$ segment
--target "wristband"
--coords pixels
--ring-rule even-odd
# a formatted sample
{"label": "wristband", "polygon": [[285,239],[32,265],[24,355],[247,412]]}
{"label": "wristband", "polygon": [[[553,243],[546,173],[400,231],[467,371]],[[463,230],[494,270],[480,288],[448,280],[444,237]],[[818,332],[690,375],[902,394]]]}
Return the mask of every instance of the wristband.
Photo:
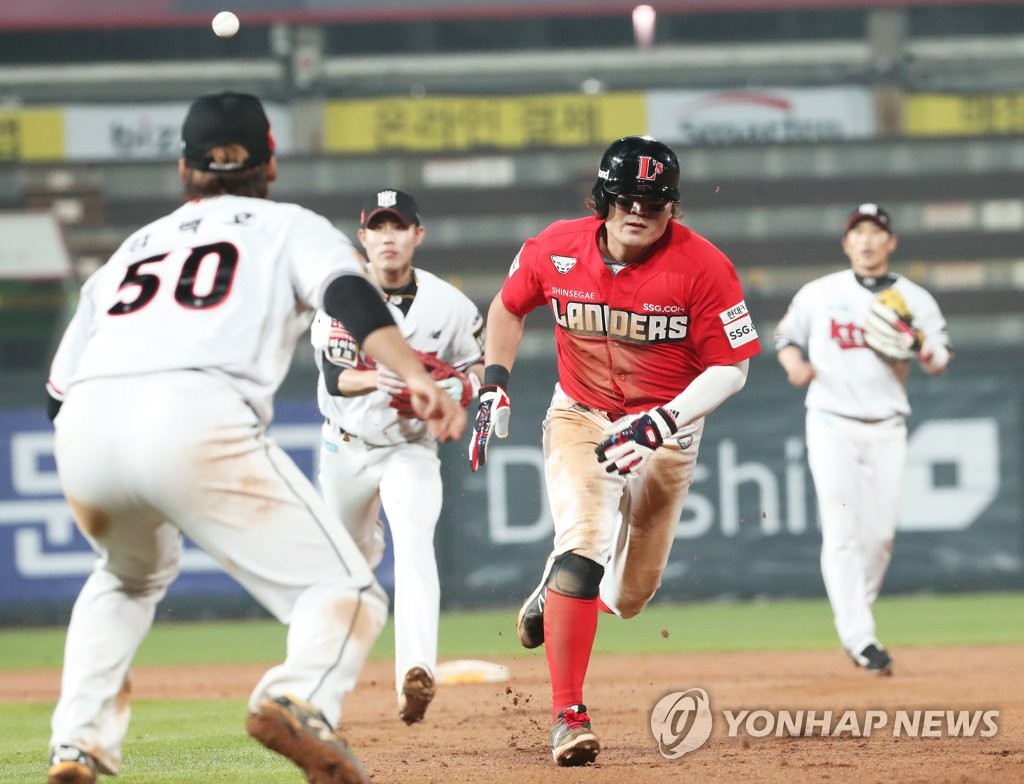
{"label": "wristband", "polygon": [[484,372],[484,385],[492,385],[497,386],[503,389],[507,389],[510,376],[510,370],[502,365],[494,364],[485,366]]}

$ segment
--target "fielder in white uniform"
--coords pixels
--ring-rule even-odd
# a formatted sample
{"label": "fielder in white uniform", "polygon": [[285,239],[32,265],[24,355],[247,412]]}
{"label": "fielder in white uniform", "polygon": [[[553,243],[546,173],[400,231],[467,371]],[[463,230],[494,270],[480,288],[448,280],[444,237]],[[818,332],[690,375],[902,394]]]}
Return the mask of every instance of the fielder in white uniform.
{"label": "fielder in white uniform", "polygon": [[[400,718],[408,724],[420,721],[435,693],[440,592],[433,537],[442,506],[442,485],[436,441],[422,420],[399,412],[393,393],[400,395],[405,385],[391,372],[370,359],[346,325],[320,311],[310,332],[319,371],[318,400],[324,419],[319,482],[327,505],[344,524],[373,568],[381,561],[384,550],[383,525],[379,519],[382,504],[391,531],[394,551],[395,597],[394,601],[396,685]],[[426,235],[413,197],[403,192],[385,188],[373,194],[362,207],[358,236],[368,255],[370,278],[380,287],[403,336],[413,348],[443,360],[465,374],[439,383],[459,402],[473,398],[482,375],[483,318],[468,296],[434,275],[412,266],[414,254]]]}
{"label": "fielder in white uniform", "polygon": [[293,349],[319,307],[344,318],[370,353],[395,368],[416,391],[414,405],[444,439],[459,437],[466,416],[431,380],[397,330],[385,304],[364,275],[360,255],[326,219],[296,205],[272,202],[265,197],[277,170],[269,124],[260,102],[253,96],[226,92],[197,99],[184,121],[180,171],[187,203],[134,233],[83,286],[78,307],[55,356],[47,386],[55,422],[55,455],[62,488],[77,524],[100,557],[74,606],[67,635],[61,694],[52,719],[49,784],[94,784],[98,773],[117,773],[130,713],[130,664],[153,620],[155,608],[178,573],[183,533],[210,555],[278,619],[289,625],[286,661],[268,671],[250,695],[247,731],[264,745],[292,759],[312,782],[369,782],[358,761],[332,729],[387,616],[387,598],[346,529],[336,524],[309,480],[264,432],[272,414],[272,397],[288,369]]}
{"label": "fielder in white uniform", "polygon": [[822,533],[821,567],[840,642],[850,657],[870,674],[891,675],[891,656],[877,638],[872,606],[879,593],[889,564],[898,517],[907,441],[906,416],[911,412],[905,385],[911,362],[887,360],[866,345],[864,337],[866,317],[878,293],[890,288],[901,294],[924,341],[915,358],[927,374],[942,374],[951,358],[945,321],[934,298],[922,287],[904,277],[889,272],[889,259],[897,244],[889,214],[874,204],[861,204],[847,219],[842,245],[852,268],[813,280],[798,291],[776,331],[777,357],[793,387],[806,387],[806,435],[808,459],[817,493]]}

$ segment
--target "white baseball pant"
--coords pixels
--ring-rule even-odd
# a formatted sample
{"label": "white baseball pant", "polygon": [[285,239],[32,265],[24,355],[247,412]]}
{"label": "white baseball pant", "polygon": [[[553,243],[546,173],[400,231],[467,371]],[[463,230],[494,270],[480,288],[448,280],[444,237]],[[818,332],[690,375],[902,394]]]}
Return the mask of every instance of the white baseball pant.
{"label": "white baseball pant", "polygon": [[406,671],[415,666],[423,667],[434,676],[436,671],[440,604],[440,588],[434,545],[434,533],[441,511],[443,491],[436,443],[430,438],[386,446],[373,446],[356,437],[341,435],[337,428],[325,422],[322,431],[319,480],[326,505],[344,525],[372,565],[380,563],[384,544],[379,518],[382,503],[392,535],[394,564],[395,687],[400,692]]}
{"label": "white baseball pant", "polygon": [[254,412],[225,382],[203,371],[182,371],[88,381],[72,387],[56,420],[55,455],[63,489],[78,525],[100,556],[75,605],[68,629],[60,699],[52,719],[52,744],[72,744],[93,755],[106,772],[116,772],[129,719],[129,671],[133,656],[152,624],[155,608],[177,574],[183,533],[209,554],[279,620],[289,625],[286,660],[266,673],[249,697],[252,709],[263,699],[292,693],[318,707],[333,725],[340,719],[342,698],[351,690],[387,617],[387,598],[347,532],[336,524],[309,480],[265,434]]}
{"label": "white baseball pant", "polygon": [[889,563],[899,514],[901,489],[907,451],[907,431],[904,417],[897,416],[878,422],[864,422],[817,410],[808,410],[806,417],[806,439],[809,465],[816,488],[822,533],[821,570],[840,642],[850,654],[859,653],[867,644],[878,643],[872,606],[880,592]]}
{"label": "white baseball pant", "polygon": [[578,404],[557,387],[543,425],[543,447],[547,493],[555,529],[553,556],[572,551],[606,566],[599,596],[610,609],[623,618],[633,617],[643,609],[659,588],[693,476],[704,424],[703,418],[688,426],[658,449],[649,461],[645,472],[637,478],[607,473],[597,461],[594,448],[607,437],[603,430],[610,424],[607,416]]}

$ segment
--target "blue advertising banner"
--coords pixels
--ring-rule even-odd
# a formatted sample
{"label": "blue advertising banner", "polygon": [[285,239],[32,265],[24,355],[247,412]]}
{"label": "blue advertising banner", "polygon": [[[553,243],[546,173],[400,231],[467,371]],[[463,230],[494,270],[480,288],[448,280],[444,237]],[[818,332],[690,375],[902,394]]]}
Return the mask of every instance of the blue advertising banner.
{"label": "blue advertising banner", "polygon": [[[961,353],[946,376],[932,379],[915,370],[910,379],[909,458],[904,484],[902,514],[884,592],[996,590],[1024,588],[1024,502],[1021,495],[1024,398],[1024,358],[1001,351],[986,355]],[[708,417],[694,484],[682,516],[659,598],[825,596],[819,563],[820,536],[813,485],[806,463],[803,429],[803,392],[789,387],[771,354],[754,359],[746,388]],[[510,388],[512,402],[511,437],[493,443],[487,466],[475,475],[468,470],[465,440],[441,448],[446,497],[435,539],[445,608],[517,605],[535,585],[551,546],[553,530],[542,474],[540,426],[555,377],[554,356],[526,356],[518,359]],[[96,559],[76,529],[61,495],[53,458],[53,428],[40,410],[0,411],[0,624],[24,618],[39,622],[40,614],[19,610],[44,604],[67,609]],[[228,601],[232,613],[256,608],[239,586],[197,548],[187,546],[181,575],[171,589],[168,601],[194,601],[206,608]],[[279,401],[271,434],[309,477],[316,477],[321,421],[312,400]],[[390,548],[377,574],[388,591],[394,588]]]}
{"label": "blue advertising banner", "polygon": [[[944,377],[927,377],[918,369],[911,374],[908,463],[903,489],[901,517],[884,592],[992,590],[1024,587],[1024,506],[1021,498],[1024,361],[1001,355],[984,356],[962,353]],[[771,351],[754,359],[746,388],[708,417],[695,476],[658,597],[676,599],[775,596],[825,596],[819,565],[820,534],[814,491],[804,447],[804,391],[789,387]],[[446,460],[446,510],[438,531],[444,598],[448,605],[482,606],[518,603],[536,586],[551,548],[553,529],[543,479],[540,427],[555,378],[554,358],[517,360],[509,391],[513,404],[509,439],[493,442],[487,466],[476,475],[467,472],[462,448],[449,447],[452,459]]]}
{"label": "blue advertising banner", "polygon": [[[16,602],[52,601],[63,604],[73,601],[97,558],[77,529],[61,493],[53,453],[53,427],[41,409],[0,411],[0,604],[8,614]],[[293,458],[301,470],[315,482],[322,420],[313,402],[279,402],[270,435]],[[168,592],[169,597],[200,595],[244,595],[244,590],[207,555],[186,541],[180,575]],[[378,578],[389,591],[393,582],[390,548],[378,570]]]}

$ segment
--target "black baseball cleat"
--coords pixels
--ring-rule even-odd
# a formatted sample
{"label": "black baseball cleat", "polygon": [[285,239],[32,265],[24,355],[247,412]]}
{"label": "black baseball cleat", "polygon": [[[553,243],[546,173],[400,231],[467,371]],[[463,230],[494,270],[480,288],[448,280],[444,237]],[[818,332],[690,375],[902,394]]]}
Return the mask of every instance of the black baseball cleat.
{"label": "black baseball cleat", "polygon": [[855,664],[872,676],[892,676],[892,660],[886,649],[879,644],[871,643],[866,646],[856,655],[850,654]]}
{"label": "black baseball cleat", "polygon": [[548,558],[542,578],[536,588],[524,602],[517,617],[517,636],[523,648],[532,649],[544,644],[545,638],[543,621],[546,596],[547,584],[554,559],[553,555]]}

